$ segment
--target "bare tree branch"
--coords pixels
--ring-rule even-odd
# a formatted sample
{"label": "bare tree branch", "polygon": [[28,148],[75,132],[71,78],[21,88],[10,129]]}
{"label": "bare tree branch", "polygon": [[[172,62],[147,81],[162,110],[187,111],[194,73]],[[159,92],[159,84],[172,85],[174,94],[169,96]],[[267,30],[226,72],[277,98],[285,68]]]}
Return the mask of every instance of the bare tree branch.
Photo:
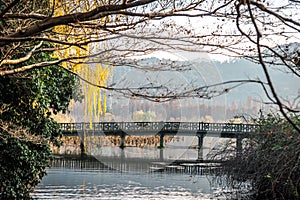
{"label": "bare tree branch", "polygon": [[296,130],[299,132],[300,132],[300,127],[297,126],[289,117],[286,113],[284,109],[284,107],[280,99],[279,98],[275,89],[269,73],[267,68],[262,57],[261,47],[260,44],[260,40],[262,36],[259,30],[254,17],[252,13],[251,6],[249,1],[247,1],[247,4],[251,20],[255,28],[257,34],[257,38],[256,41],[258,53],[259,61],[262,67],[266,78],[268,83],[268,85],[275,100],[275,101],[279,108],[282,114],[295,129]]}
{"label": "bare tree branch", "polygon": [[[0,68],[4,65],[14,65],[19,64],[26,61],[30,59],[32,55],[36,50],[37,49],[41,47],[43,43],[44,42],[40,42],[38,45],[34,46],[34,48],[25,56],[21,58],[11,60],[7,59],[9,60],[2,60],[0,63]],[[1,75],[1,71],[0,73]]]}
{"label": "bare tree branch", "polygon": [[32,19],[43,20],[47,18],[48,18],[48,16],[40,14],[30,13],[31,14],[15,13],[9,13],[5,14],[2,18],[5,19],[7,18],[12,19],[16,18],[17,19]]}
{"label": "bare tree branch", "polygon": [[[27,37],[36,35],[39,33],[55,26],[64,25],[77,22],[89,21],[94,19],[98,19],[107,16],[111,14],[110,12],[117,11],[134,7],[145,5],[155,1],[156,0],[138,0],[140,1],[135,1],[131,3],[118,5],[108,5],[100,6],[90,11],[83,13],[79,13],[69,14],[61,16],[56,17],[48,18],[44,20],[40,21],[29,27],[24,30],[21,30],[15,33],[8,36],[6,37],[11,38]],[[8,44],[11,42],[6,41],[2,41],[2,39],[0,36],[0,46],[3,46]]]}
{"label": "bare tree branch", "polygon": [[[154,71],[179,70],[189,70],[189,66],[184,64],[180,65],[171,63],[142,64],[130,57],[138,54],[145,55],[157,50],[177,50],[189,52],[209,53],[216,56],[221,55],[233,58],[244,58],[260,65],[263,70],[267,83],[261,83],[255,80],[252,82],[261,86],[271,104],[278,104],[280,110],[285,113],[298,111],[289,107],[289,102],[283,101],[275,87],[269,69],[275,66],[283,73],[291,73],[300,78],[299,58],[295,49],[293,53],[284,49],[283,44],[288,45],[292,42],[299,40],[299,15],[296,11],[300,6],[298,1],[288,1],[289,4],[269,0],[264,2],[248,0],[238,1],[234,0],[220,1],[199,0],[195,1],[171,0],[164,1],[152,0],[138,0],[134,1],[110,1],[100,6],[91,6],[84,11],[77,4],[71,9],[59,14],[55,13],[56,6],[66,6],[66,3],[55,5],[44,12],[40,9],[32,12],[28,7],[24,13],[13,5],[6,5],[6,11],[1,12],[0,32],[0,41],[1,65],[0,76],[11,75],[33,69],[47,66],[61,64],[68,67],[71,73],[71,66],[82,64],[90,64],[91,69],[95,64],[100,64],[112,66],[126,66],[143,70]],[[207,88],[199,88],[200,94],[187,88],[185,92],[173,91],[166,85],[154,85],[149,86],[148,92],[152,88],[165,90],[157,95],[144,93],[149,85],[143,85],[139,88],[119,88],[119,93],[129,97],[132,96],[143,97],[152,101],[164,101],[175,98],[188,97],[208,98],[222,94],[236,87],[227,84],[228,88],[223,91],[210,91],[212,95],[208,94]],[[40,52],[64,52],[58,50],[64,50],[66,58],[53,61],[42,60],[41,62],[26,66],[21,61]],[[52,48],[33,48],[32,42],[43,41],[50,44]],[[20,63],[17,69],[12,70],[4,65]],[[29,53],[19,52],[21,48],[32,49]],[[86,77],[82,78],[87,83],[93,84]],[[77,51],[81,51],[83,55],[76,56]],[[18,60],[18,55],[26,55]],[[101,89],[113,90],[117,88],[108,88]],[[239,87],[238,82],[234,86]]]}

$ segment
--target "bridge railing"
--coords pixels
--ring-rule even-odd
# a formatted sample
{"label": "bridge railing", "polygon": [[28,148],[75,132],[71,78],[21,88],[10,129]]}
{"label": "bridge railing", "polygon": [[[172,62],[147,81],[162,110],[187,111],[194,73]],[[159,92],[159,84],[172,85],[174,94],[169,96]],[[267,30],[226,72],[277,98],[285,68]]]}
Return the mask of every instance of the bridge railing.
{"label": "bridge railing", "polygon": [[155,132],[164,131],[168,131],[173,132],[171,131],[205,132],[209,133],[210,132],[223,132],[242,133],[240,132],[246,133],[257,132],[259,126],[254,124],[241,124],[219,123],[192,122],[99,122],[95,123],[60,123],[62,132],[69,132],[92,131],[104,131],[102,132],[111,131],[133,131],[137,132],[150,131]]}

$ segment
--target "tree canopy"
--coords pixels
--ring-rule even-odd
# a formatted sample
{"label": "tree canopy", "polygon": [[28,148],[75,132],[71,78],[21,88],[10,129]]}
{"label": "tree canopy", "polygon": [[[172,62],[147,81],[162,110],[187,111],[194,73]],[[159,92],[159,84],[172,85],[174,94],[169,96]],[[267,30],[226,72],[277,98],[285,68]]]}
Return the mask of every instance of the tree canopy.
{"label": "tree canopy", "polygon": [[[92,66],[94,62],[102,66],[111,66],[130,65],[137,68],[139,64],[131,57],[135,55],[147,54],[159,50],[178,50],[198,52],[207,52],[213,54],[245,58],[260,64],[265,75],[266,81],[258,80],[242,80],[226,83],[215,83],[225,85],[225,89],[215,95],[226,93],[235,85],[247,82],[254,82],[264,89],[269,98],[269,102],[278,105],[280,111],[287,117],[286,112],[299,112],[298,95],[296,95],[295,102],[287,102],[279,96],[273,84],[268,68],[276,66],[286,73],[291,73],[299,78],[299,32],[300,28],[299,19],[299,2],[292,0],[278,2],[272,1],[233,0],[219,1],[193,0],[189,1],[177,0],[171,0],[97,1],[80,1],[76,0],[66,1],[45,1],[7,0],[1,5],[0,16],[0,39],[1,53],[0,76],[14,74],[34,68],[39,68],[55,64],[59,64],[66,69],[76,73],[83,66]],[[114,90],[128,96],[142,96],[154,101],[159,101],[190,96],[202,98],[207,96],[202,93],[213,92],[206,89],[210,86],[201,87],[182,93],[177,92],[146,95],[149,88],[116,88],[105,85],[105,79],[99,82],[91,80],[89,76],[78,74],[83,80],[106,90]],[[31,64],[24,62],[37,53],[46,51],[54,53],[57,59],[48,61],[47,59]],[[47,42],[54,45],[50,48],[43,48],[41,44]]]}

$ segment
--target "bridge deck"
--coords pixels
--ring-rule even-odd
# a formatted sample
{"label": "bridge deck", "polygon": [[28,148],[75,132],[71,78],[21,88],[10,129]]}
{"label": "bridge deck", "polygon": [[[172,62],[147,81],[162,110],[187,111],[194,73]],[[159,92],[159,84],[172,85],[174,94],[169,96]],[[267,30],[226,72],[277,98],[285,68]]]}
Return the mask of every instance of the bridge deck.
{"label": "bridge deck", "polygon": [[239,135],[243,135],[245,136],[258,131],[260,126],[253,124],[241,124],[219,123],[190,122],[98,122],[96,123],[61,123],[61,128],[63,135],[68,136],[72,136],[84,133],[88,135],[102,136],[107,135],[115,136],[134,135],[144,136],[149,135],[182,135],[189,136],[206,135],[212,137],[236,137]]}

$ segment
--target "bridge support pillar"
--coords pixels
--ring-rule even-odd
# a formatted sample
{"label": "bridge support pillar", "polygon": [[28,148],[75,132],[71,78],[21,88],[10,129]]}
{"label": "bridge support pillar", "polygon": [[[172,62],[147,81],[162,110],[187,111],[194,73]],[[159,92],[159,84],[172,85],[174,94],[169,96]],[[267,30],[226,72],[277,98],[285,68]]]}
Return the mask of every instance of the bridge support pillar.
{"label": "bridge support pillar", "polygon": [[160,144],[158,148],[164,148],[164,134],[161,134],[160,137]]}
{"label": "bridge support pillar", "polygon": [[242,142],[243,138],[241,137],[237,137],[236,140],[236,149],[237,153],[236,151],[237,155],[236,153],[238,159],[239,158],[241,157],[242,149]]}
{"label": "bridge support pillar", "polygon": [[123,149],[125,148],[125,134],[121,134],[121,141],[120,148]]}
{"label": "bridge support pillar", "polygon": [[199,135],[197,136],[198,138],[198,160],[203,160],[203,147],[204,139],[204,135]]}
{"label": "bridge support pillar", "polygon": [[86,153],[86,140],[85,142],[86,136],[86,131],[84,130],[82,135],[81,138],[80,145],[81,155],[85,155]]}

